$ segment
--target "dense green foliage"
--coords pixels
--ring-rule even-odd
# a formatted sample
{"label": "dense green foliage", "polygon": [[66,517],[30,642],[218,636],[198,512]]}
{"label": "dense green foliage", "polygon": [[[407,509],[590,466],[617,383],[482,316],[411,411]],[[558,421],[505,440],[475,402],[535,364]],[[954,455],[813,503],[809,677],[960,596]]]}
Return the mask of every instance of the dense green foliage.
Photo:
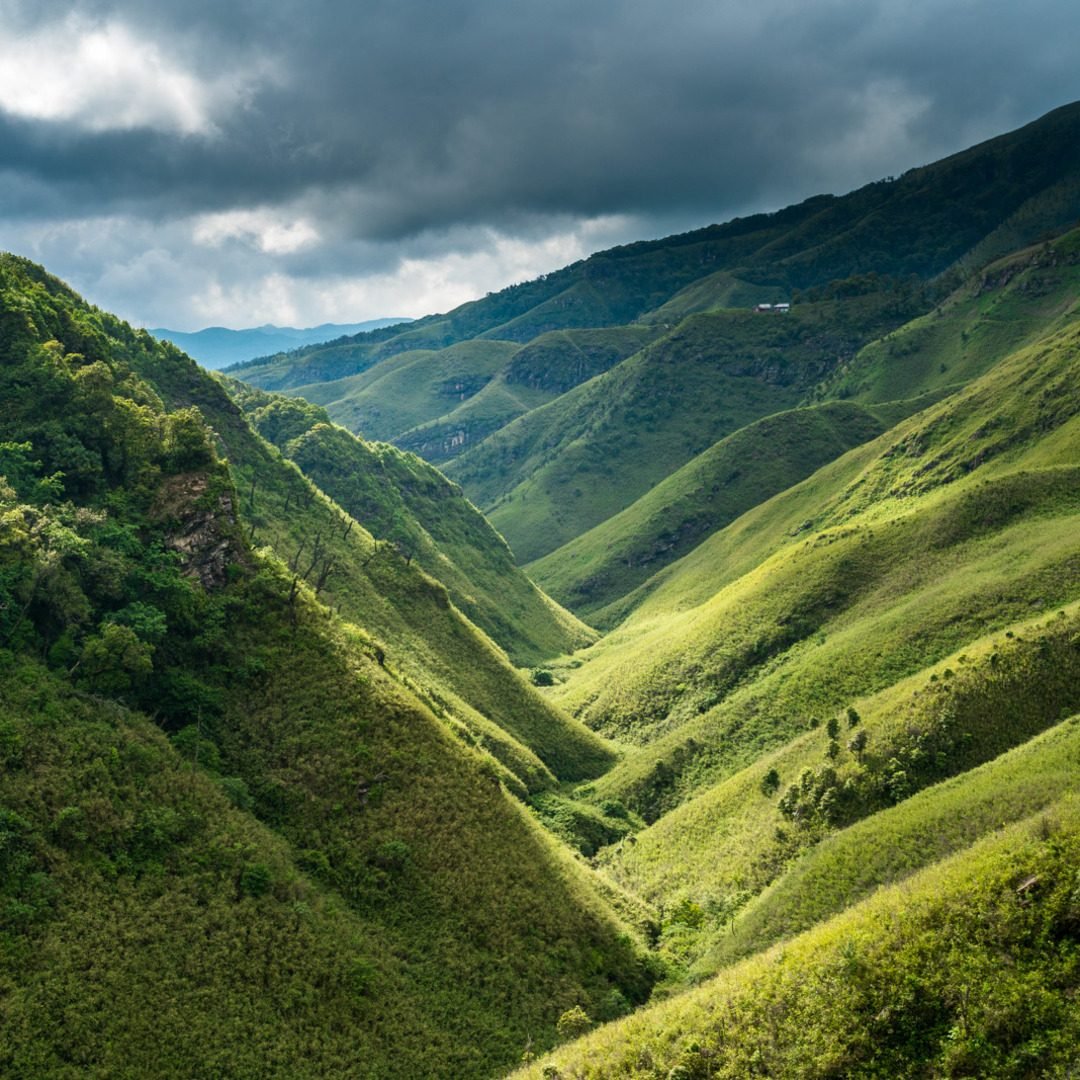
{"label": "dense green foliage", "polygon": [[[370,552],[374,540],[256,435],[220,388],[183,356],[87,306],[37,268],[6,256],[0,264],[0,393],[4,464],[0,501],[2,839],[0,1064],[6,1075],[324,1075],[345,1072],[368,1076],[485,1075],[516,1060],[526,1042],[551,1044],[560,1015],[577,1005],[610,1017],[645,997],[652,977],[604,885],[542,829],[506,788],[525,792],[525,783],[496,758],[500,752],[534,786],[554,781],[535,754],[459,694],[497,695],[515,727],[557,769],[581,775],[606,757],[600,742],[551,708],[447,602],[445,590],[397,554],[369,578],[342,569],[341,609],[367,601],[386,650],[365,626],[337,619],[316,597],[328,594],[324,560],[342,559],[351,540]],[[290,547],[252,549],[252,529],[287,538],[286,523],[271,518],[275,496],[288,492],[311,556],[314,532],[333,522],[337,535],[307,567]],[[479,667],[453,689],[436,681],[425,658],[407,663],[407,646]]]}

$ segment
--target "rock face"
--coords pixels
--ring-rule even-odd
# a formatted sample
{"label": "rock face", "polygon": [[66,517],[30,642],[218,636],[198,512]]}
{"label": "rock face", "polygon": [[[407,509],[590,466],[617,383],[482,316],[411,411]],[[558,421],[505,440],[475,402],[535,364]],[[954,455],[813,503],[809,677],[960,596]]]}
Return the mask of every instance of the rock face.
{"label": "rock face", "polygon": [[244,561],[244,553],[231,490],[226,488],[217,492],[210,486],[217,479],[205,473],[188,473],[168,478],[163,485],[153,512],[155,519],[165,521],[168,527],[166,546],[180,556],[185,574],[198,580],[208,590],[220,588],[227,582],[227,566]]}

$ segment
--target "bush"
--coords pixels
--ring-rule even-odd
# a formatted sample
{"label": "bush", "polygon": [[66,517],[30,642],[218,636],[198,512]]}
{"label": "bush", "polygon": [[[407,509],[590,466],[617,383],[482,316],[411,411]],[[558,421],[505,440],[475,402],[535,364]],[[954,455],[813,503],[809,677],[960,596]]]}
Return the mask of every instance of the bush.
{"label": "bush", "polygon": [[772,796],[778,790],[781,780],[778,770],[774,767],[769,770],[762,779],[760,787],[763,794],[767,796]]}
{"label": "bush", "polygon": [[265,863],[249,863],[240,874],[239,888],[242,895],[253,897],[260,897],[269,891],[272,881],[271,869]]}

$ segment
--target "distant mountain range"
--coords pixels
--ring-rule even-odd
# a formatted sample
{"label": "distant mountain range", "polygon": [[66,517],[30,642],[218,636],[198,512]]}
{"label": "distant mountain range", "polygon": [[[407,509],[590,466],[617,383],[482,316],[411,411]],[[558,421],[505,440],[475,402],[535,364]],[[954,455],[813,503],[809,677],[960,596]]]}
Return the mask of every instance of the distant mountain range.
{"label": "distant mountain range", "polygon": [[308,328],[283,327],[270,324],[239,330],[215,326],[192,332],[183,332],[162,328],[150,329],[150,333],[158,339],[171,342],[208,368],[217,369],[233,364],[347,336],[410,322],[406,317],[388,317],[347,324],[328,323]]}

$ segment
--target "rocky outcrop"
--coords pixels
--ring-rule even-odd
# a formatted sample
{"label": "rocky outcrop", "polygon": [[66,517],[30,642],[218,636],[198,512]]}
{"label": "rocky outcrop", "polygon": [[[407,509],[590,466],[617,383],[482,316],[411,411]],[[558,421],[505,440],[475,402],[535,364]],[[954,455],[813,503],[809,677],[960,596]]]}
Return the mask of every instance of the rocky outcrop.
{"label": "rocky outcrop", "polygon": [[179,555],[186,575],[196,579],[208,590],[223,587],[227,580],[229,565],[245,562],[245,554],[231,489],[222,485],[219,478],[205,473],[188,473],[168,478],[163,484],[152,513],[154,518],[166,524],[166,546]]}

